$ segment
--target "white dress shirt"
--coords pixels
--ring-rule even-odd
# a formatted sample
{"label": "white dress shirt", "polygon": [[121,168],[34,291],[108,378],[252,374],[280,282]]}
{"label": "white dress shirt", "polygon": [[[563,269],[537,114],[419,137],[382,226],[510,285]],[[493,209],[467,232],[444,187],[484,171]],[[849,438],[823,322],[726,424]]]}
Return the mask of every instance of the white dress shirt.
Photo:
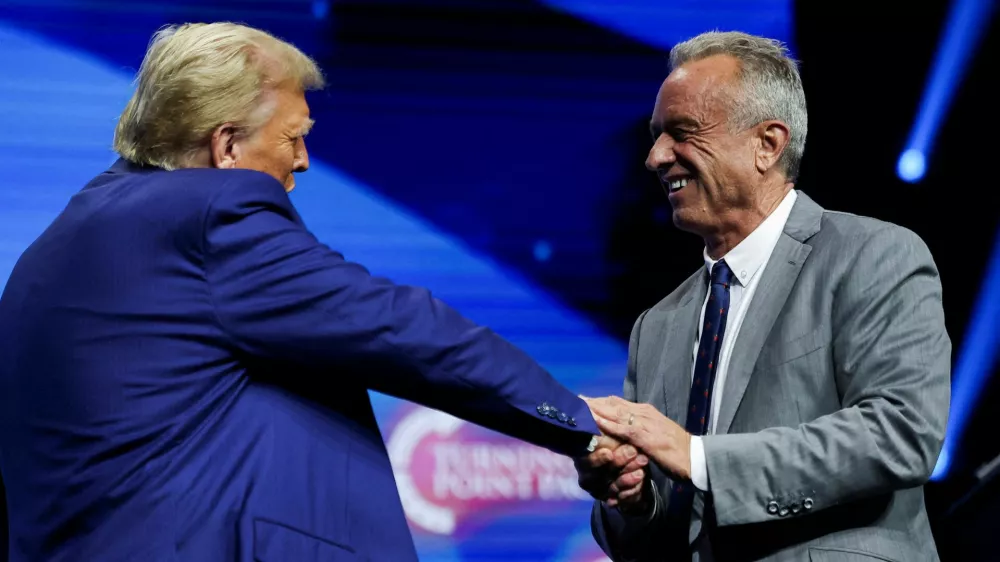
{"label": "white dress shirt", "polygon": [[[736,340],[763,271],[783,231],[797,196],[795,191],[791,190],[777,207],[760,225],[735,247],[722,257],[733,271],[733,282],[730,286],[730,305],[713,387],[708,433],[715,433],[729,365]],[[700,437],[692,436],[690,449],[692,482],[700,491],[708,491],[710,486],[703,444]],[[711,289],[706,292],[699,323],[697,324],[693,354],[696,364],[705,311]],[[710,276],[716,261],[709,257],[706,249],[703,254],[705,265]]]}

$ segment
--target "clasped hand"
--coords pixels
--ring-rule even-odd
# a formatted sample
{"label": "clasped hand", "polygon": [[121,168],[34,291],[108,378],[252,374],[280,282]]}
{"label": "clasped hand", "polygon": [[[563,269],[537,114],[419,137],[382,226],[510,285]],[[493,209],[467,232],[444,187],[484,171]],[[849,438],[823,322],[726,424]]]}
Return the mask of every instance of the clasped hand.
{"label": "clasped hand", "polygon": [[638,404],[612,396],[598,399],[584,398],[603,434],[594,452],[587,456],[576,460],[580,486],[594,497],[624,511],[639,512],[648,510],[651,499],[648,465],[654,463],[674,480],[690,480],[690,435],[681,427],[648,404]]}

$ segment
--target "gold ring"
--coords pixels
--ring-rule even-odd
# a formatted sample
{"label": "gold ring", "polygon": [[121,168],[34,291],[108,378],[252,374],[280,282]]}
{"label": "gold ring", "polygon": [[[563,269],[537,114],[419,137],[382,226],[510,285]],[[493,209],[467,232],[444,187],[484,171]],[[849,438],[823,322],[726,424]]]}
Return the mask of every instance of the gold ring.
{"label": "gold ring", "polygon": [[634,415],[630,413],[628,420],[628,425],[633,425],[634,421]]}

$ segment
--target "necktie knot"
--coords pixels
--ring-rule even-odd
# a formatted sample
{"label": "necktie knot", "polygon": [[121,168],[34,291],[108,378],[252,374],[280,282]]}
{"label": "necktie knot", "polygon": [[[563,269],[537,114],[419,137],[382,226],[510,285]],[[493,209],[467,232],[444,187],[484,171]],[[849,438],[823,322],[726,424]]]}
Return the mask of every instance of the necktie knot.
{"label": "necktie knot", "polygon": [[728,286],[730,284],[733,274],[732,270],[729,267],[724,260],[720,260],[713,266],[711,274],[711,282],[714,286],[719,284]]}

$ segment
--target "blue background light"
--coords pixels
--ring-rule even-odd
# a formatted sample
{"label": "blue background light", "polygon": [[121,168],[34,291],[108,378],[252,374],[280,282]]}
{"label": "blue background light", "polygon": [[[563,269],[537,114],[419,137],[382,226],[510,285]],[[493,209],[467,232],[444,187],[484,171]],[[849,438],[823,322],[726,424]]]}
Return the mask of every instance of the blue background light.
{"label": "blue background light", "polygon": [[897,167],[897,172],[900,178],[908,182],[915,182],[920,180],[923,176],[926,170],[926,160],[924,155],[919,149],[908,149],[900,156]]}
{"label": "blue background light", "polygon": [[939,47],[936,52],[916,118],[897,167],[899,177],[905,181],[914,183],[923,178],[927,165],[926,160],[932,152],[935,139],[957,90],[961,87],[962,80],[969,61],[974,55],[976,46],[988,24],[990,16],[995,4],[994,0],[953,0],[949,14],[942,31]]}

